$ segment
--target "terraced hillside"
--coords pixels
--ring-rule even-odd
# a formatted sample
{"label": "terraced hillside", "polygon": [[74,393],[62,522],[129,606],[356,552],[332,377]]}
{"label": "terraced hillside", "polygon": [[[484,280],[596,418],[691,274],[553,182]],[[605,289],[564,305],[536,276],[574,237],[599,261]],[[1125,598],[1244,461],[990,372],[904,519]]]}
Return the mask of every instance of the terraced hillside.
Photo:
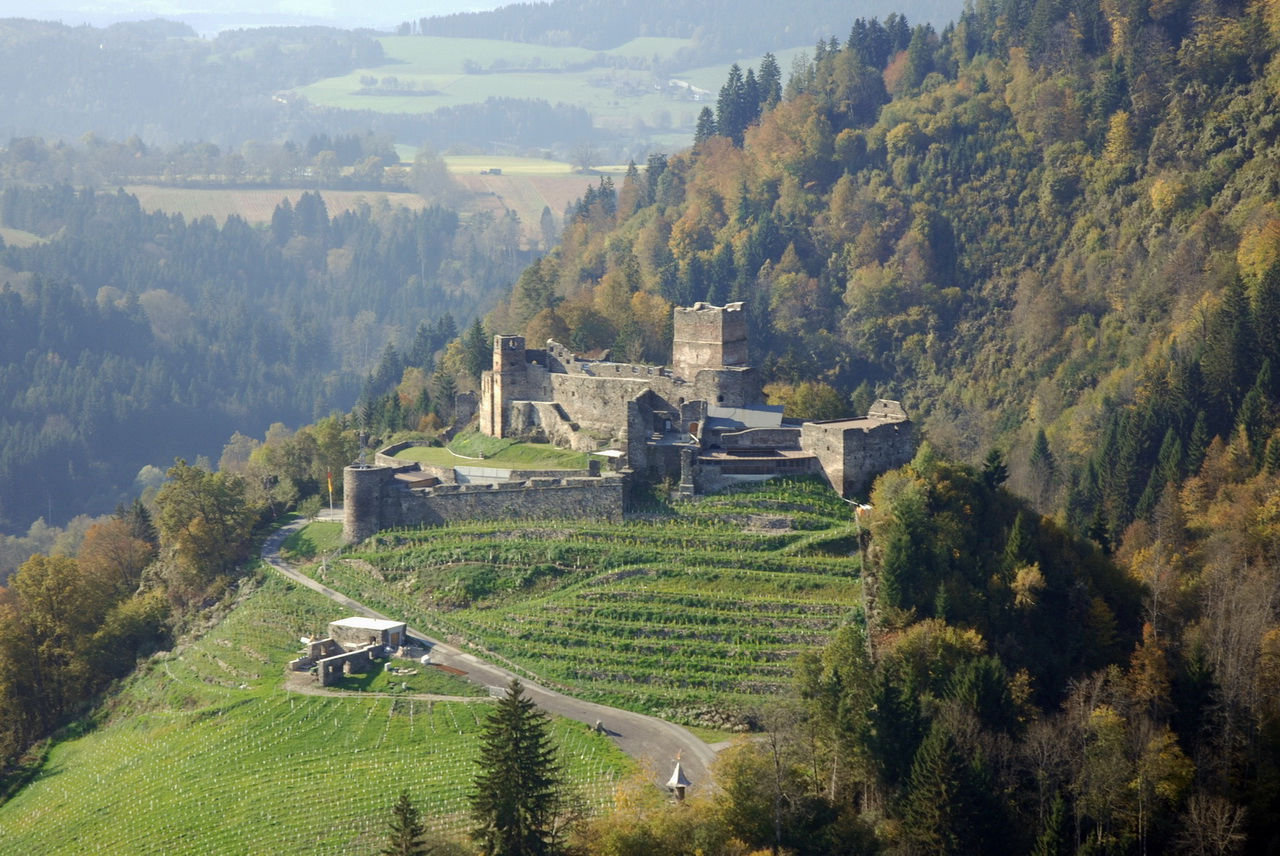
{"label": "terraced hillside", "polygon": [[[337,616],[330,601],[273,576],[268,577],[197,642],[168,657],[157,657],[119,694],[96,727],[54,746],[41,773],[0,810],[0,849],[7,853],[62,853],[91,851],[102,854],[176,853],[193,854],[261,853],[370,854],[383,846],[391,806],[402,789],[409,793],[435,836],[459,838],[468,827],[465,795],[474,775],[477,737],[489,700],[446,702],[371,695],[311,696],[283,690],[284,664],[296,653],[298,635],[316,632]],[[558,722],[553,726],[571,777],[597,806],[611,799],[615,782],[633,766],[610,742],[576,723]]]}
{"label": "terraced hillside", "polygon": [[336,559],[311,566],[311,572],[336,589],[452,641],[464,643],[576,695],[627,708],[691,721],[750,711],[790,682],[790,662],[798,651],[822,643],[832,629],[862,608],[855,534],[847,505],[820,482],[770,483],[681,505],[677,516],[655,515],[618,526],[581,522],[523,527],[502,523],[382,533]]}

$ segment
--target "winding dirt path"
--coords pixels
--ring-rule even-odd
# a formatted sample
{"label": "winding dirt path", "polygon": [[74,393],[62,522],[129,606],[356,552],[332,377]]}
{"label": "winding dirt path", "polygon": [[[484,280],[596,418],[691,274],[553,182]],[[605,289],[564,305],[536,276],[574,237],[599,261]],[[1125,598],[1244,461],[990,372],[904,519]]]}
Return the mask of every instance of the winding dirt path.
{"label": "winding dirt path", "polygon": [[[678,758],[692,785],[688,791],[695,793],[711,785],[709,768],[721,743],[714,749],[681,726],[657,718],[570,697],[435,639],[410,626],[409,633],[428,642],[432,662],[462,670],[469,681],[500,693],[514,677],[519,677],[527,695],[544,711],[594,726],[599,722],[621,750],[639,762],[660,786],[665,785]],[[285,539],[306,524],[303,520],[281,528],[266,539],[261,552],[263,560],[288,579],[322,594],[355,614],[376,618],[388,617],[308,577],[280,557],[279,549]],[[320,519],[337,519],[325,512]],[[422,695],[423,700],[444,697]],[[315,686],[316,694],[328,694]],[[465,697],[447,697],[451,700],[461,700]]]}

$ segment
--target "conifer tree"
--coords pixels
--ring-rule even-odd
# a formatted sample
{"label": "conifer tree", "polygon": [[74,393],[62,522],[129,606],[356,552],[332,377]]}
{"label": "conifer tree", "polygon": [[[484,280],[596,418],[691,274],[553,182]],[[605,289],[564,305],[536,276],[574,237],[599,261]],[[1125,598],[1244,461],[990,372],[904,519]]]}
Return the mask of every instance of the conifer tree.
{"label": "conifer tree", "polygon": [[758,77],[759,94],[761,107],[765,109],[772,108],[781,100],[782,93],[781,78],[781,71],[775,56],[771,53],[766,53],[761,61]]}
{"label": "conifer tree", "polygon": [[1032,852],[1032,856],[1066,856],[1073,850],[1070,846],[1070,833],[1065,803],[1060,792],[1055,797],[1048,817]]}
{"label": "conifer tree", "polygon": [[562,784],[562,777],[546,718],[524,694],[522,683],[513,678],[506,693],[488,718],[481,739],[481,754],[478,760],[479,769],[470,798],[472,816],[477,824],[471,834],[488,856],[538,856],[558,852],[553,836],[553,827]]}
{"label": "conifer tree", "polygon": [[426,856],[433,850],[422,841],[425,830],[418,811],[411,801],[407,792],[401,792],[398,800],[393,809],[393,817],[389,824],[388,845],[380,852],[385,856]]}
{"label": "conifer tree", "polygon": [[984,461],[981,474],[984,484],[992,490],[1004,484],[1008,476],[1007,468],[1002,453],[996,448],[992,448],[988,453]]}
{"label": "conifer tree", "polygon": [[941,722],[935,722],[919,749],[913,761],[904,809],[904,831],[919,852],[937,854],[992,852],[991,842],[984,841],[982,783],[961,751],[952,733]]}
{"label": "conifer tree", "polygon": [[703,107],[698,116],[695,130],[694,141],[695,146],[702,143],[716,135],[717,131],[717,127],[714,115],[709,107]]}

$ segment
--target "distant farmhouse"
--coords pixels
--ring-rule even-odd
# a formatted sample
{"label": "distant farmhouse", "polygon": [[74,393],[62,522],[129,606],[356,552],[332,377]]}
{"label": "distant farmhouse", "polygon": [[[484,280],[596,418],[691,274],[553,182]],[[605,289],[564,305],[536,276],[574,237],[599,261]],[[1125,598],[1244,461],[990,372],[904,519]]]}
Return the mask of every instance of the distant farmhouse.
{"label": "distant farmhouse", "polygon": [[638,482],[676,481],[685,495],[719,490],[734,484],[786,475],[821,474],[844,497],[865,493],[875,475],[910,461],[915,447],[914,427],[897,401],[877,400],[865,417],[811,422],[783,418],[781,408],[762,404],[758,372],[748,364],[747,316],[740,302],[721,307],[700,303],[675,309],[672,364],[668,367],[585,359],[550,339],[544,349],[529,349],[520,336],[495,336],[492,370],[482,373],[478,429],[489,436],[541,440],[580,451],[604,451],[612,460],[611,472],[601,474],[596,466],[576,474],[527,473],[498,484],[466,484],[451,473],[397,461],[392,454],[380,453],[373,465],[356,465],[345,469],[345,540],[358,541],[384,528],[471,519],[595,517],[621,519],[627,491]]}

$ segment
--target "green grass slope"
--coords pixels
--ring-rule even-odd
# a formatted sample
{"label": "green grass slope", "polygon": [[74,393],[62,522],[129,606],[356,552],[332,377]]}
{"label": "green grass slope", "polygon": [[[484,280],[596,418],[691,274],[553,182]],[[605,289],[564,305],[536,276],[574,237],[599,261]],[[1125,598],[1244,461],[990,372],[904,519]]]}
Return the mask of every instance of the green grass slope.
{"label": "green grass slope", "polygon": [[790,662],[799,651],[824,642],[831,630],[862,608],[855,535],[847,506],[821,482],[773,482],[681,505],[678,516],[659,516],[612,526],[582,521],[524,527],[506,522],[380,534],[324,569],[312,565],[311,572],[333,587],[450,639],[470,644],[538,678],[578,695],[628,708],[698,721],[703,715],[754,709],[790,682]]}
{"label": "green grass slope", "polygon": [[[409,793],[435,835],[460,838],[468,826],[465,795],[473,776],[477,737],[489,702],[432,702],[346,693],[340,697],[303,696],[282,689],[283,669],[296,650],[298,635],[317,632],[341,612],[320,596],[269,576],[199,641],[170,656],[156,658],[111,701],[96,728],[55,745],[41,774],[0,809],[0,849],[7,853],[186,854],[369,854],[383,846],[391,806],[402,789]],[[611,743],[575,723],[558,722],[553,725],[572,779],[595,805],[607,801],[617,780],[633,767]]]}
{"label": "green grass slope", "polygon": [[456,467],[461,466],[507,468],[530,470],[549,469],[586,470],[590,454],[560,448],[548,443],[517,442],[506,439],[486,437],[477,433],[460,434],[448,447],[432,446],[413,446],[398,452],[395,457],[402,460],[415,461],[437,466]]}

